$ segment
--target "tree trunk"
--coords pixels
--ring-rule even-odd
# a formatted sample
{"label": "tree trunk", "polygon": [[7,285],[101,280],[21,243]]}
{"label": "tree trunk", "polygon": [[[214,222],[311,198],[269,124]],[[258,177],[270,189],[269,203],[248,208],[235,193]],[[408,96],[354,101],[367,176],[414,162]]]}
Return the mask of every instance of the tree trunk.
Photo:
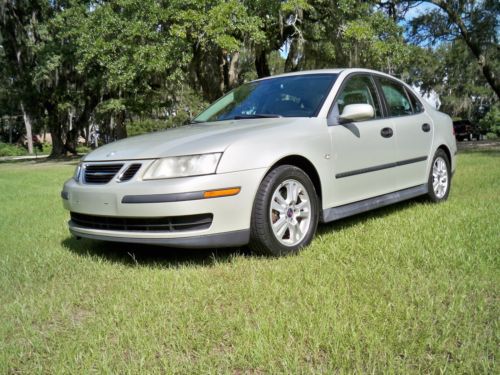
{"label": "tree trunk", "polygon": [[52,149],[51,153],[49,157],[52,158],[57,158],[65,155],[66,149],[63,140],[63,130],[59,123],[57,114],[53,113],[51,110],[48,114],[48,124],[51,135],[52,141]]}
{"label": "tree trunk", "polygon": [[89,146],[90,144],[90,131],[91,127],[90,123],[88,124],[87,124],[85,128],[85,132],[86,146]]}
{"label": "tree trunk", "polygon": [[119,111],[114,117],[115,122],[115,126],[114,130],[115,138],[119,140],[119,139],[123,139],[127,137],[127,131],[125,121],[125,111]]}
{"label": "tree trunk", "polygon": [[9,144],[12,144],[12,124],[10,119],[8,119],[9,129]]}
{"label": "tree trunk", "polygon": [[31,119],[29,115],[26,111],[24,105],[24,104],[21,100],[20,105],[23,116],[24,121],[26,130],[26,135],[28,148],[28,152],[30,155],[34,153],[33,146],[33,141],[32,128]]}
{"label": "tree trunk", "polygon": [[229,63],[228,80],[227,89],[232,89],[237,86],[239,78],[239,61],[240,53],[238,52],[234,52],[231,56],[230,65]]}
{"label": "tree trunk", "polygon": [[76,156],[77,154],[76,147],[77,149],[78,139],[78,129],[74,127],[73,120],[73,112],[72,110],[68,110],[68,131],[65,138],[65,146],[66,150],[70,152],[74,155]]}
{"label": "tree trunk", "polygon": [[259,78],[263,78],[271,75],[270,72],[269,66],[268,64],[266,51],[263,49],[259,51],[256,51],[255,64],[256,69],[258,77]]}
{"label": "tree trunk", "polygon": [[69,124],[67,135],[66,133],[65,148],[66,150],[71,153],[75,156],[77,155],[77,151],[76,150],[78,142],[78,137],[79,133],[77,128],[74,127],[73,122],[73,112],[72,110],[68,110],[68,126]]}
{"label": "tree trunk", "polygon": [[291,42],[289,52],[287,58],[285,62],[285,72],[294,72],[300,70],[300,55],[303,54],[303,41],[295,37]]}
{"label": "tree trunk", "polygon": [[[74,125],[78,132],[83,132],[85,136],[86,145],[90,145],[90,126],[91,128],[90,122],[91,116],[93,112],[98,104],[100,99],[99,96],[92,92],[86,92],[86,98],[84,108],[80,115],[75,119]],[[78,140],[78,134],[77,136],[77,142]]]}
{"label": "tree trunk", "polygon": [[195,72],[196,83],[201,87],[204,99],[211,102],[221,97],[223,93],[224,83],[224,79],[223,68],[224,64],[221,60],[221,49],[214,47],[204,52],[199,46],[194,45],[193,48],[193,60],[191,66],[191,70]]}
{"label": "tree trunk", "polygon": [[58,158],[66,155],[66,147],[65,143],[66,135],[66,130],[60,120],[58,111],[57,106],[49,101],[44,104],[44,106],[47,113],[48,128],[51,135],[52,143],[52,151],[48,158]]}
{"label": "tree trunk", "polygon": [[224,93],[227,86],[226,84],[228,81],[228,67],[227,60],[228,56],[226,50],[221,49],[218,54],[219,76],[221,78],[218,83],[219,87],[219,91],[223,94]]}

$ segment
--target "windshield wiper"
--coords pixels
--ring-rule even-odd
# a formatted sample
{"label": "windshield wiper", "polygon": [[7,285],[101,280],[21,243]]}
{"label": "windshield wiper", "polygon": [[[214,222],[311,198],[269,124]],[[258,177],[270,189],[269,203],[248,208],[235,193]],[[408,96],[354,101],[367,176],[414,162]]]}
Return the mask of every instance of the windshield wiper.
{"label": "windshield wiper", "polygon": [[250,115],[238,115],[233,118],[235,120],[248,119],[267,118],[280,118],[283,116],[276,114],[252,114]]}

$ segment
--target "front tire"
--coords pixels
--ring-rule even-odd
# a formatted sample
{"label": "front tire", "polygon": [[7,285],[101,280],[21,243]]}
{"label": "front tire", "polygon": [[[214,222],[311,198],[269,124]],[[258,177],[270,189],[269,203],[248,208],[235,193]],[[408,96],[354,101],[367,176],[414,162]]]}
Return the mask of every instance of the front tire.
{"label": "front tire", "polygon": [[319,204],[317,194],[313,184],[308,175],[299,168],[289,165],[283,165],[272,170],[263,180],[258,190],[254,203],[252,214],[250,248],[255,252],[263,255],[280,256],[298,252],[312,241],[317,228],[319,213]]}
{"label": "front tire", "polygon": [[444,201],[447,199],[450,191],[451,183],[451,173],[450,162],[446,153],[442,149],[438,149],[434,156],[428,180],[428,197],[431,201],[436,203]]}

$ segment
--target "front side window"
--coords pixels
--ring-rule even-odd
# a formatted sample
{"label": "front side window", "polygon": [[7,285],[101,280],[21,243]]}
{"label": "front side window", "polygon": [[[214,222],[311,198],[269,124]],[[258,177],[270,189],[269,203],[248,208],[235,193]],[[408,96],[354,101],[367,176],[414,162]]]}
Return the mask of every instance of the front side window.
{"label": "front side window", "polygon": [[355,76],[350,78],[342,90],[336,101],[333,108],[332,113],[335,118],[342,114],[345,106],[352,104],[370,104],[374,109],[376,119],[377,119],[382,117],[380,104],[378,98],[375,87],[371,79],[367,76]]}
{"label": "front side window", "polygon": [[236,120],[249,118],[282,117],[311,117],[316,116],[336,79],[337,74],[311,74],[305,75],[278,77],[244,84],[229,93],[214,103],[194,119],[195,122],[209,122],[229,120]]}
{"label": "front side window", "polygon": [[389,115],[392,116],[404,116],[413,114],[412,107],[409,99],[403,86],[398,83],[394,81],[383,78],[380,78],[380,82],[383,93],[388,107]]}

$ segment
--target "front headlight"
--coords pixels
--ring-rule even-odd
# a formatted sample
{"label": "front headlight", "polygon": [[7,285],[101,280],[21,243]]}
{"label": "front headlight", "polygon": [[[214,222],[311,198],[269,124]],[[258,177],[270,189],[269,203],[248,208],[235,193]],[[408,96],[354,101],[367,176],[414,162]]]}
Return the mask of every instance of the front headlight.
{"label": "front headlight", "polygon": [[82,164],[80,163],[79,163],[76,168],[74,173],[73,178],[75,181],[79,182],[81,172],[82,168]]}
{"label": "front headlight", "polygon": [[207,154],[186,156],[162,158],[154,161],[146,171],[143,177],[144,180],[174,178],[178,177],[197,176],[201,175],[214,174],[215,172],[222,153],[213,153]]}

